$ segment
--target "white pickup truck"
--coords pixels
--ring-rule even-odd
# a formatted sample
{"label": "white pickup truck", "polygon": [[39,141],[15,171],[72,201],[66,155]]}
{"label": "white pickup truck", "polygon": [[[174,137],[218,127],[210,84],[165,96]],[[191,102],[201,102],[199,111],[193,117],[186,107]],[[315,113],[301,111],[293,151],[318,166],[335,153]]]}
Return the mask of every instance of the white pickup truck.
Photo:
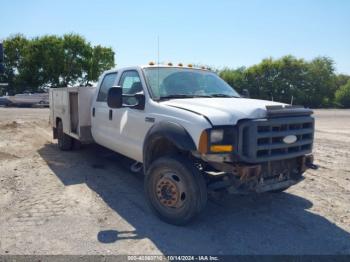
{"label": "white pickup truck", "polygon": [[200,68],[166,65],[149,65],[138,67],[131,67],[108,71],[102,75],[96,88],[88,87],[50,89],[50,116],[54,138],[58,138],[58,145],[61,150],[71,150],[75,140],[85,143],[94,142],[135,160],[133,170],[141,169],[145,173],[144,185],[146,197],[152,210],[164,221],[174,224],[185,224],[197,215],[206,205],[208,192],[222,191],[241,194],[247,193],[280,192],[302,180],[304,171],[309,167],[313,167],[312,149],[314,134],[314,121],[311,110],[270,101],[243,98],[230,86],[213,72]]}

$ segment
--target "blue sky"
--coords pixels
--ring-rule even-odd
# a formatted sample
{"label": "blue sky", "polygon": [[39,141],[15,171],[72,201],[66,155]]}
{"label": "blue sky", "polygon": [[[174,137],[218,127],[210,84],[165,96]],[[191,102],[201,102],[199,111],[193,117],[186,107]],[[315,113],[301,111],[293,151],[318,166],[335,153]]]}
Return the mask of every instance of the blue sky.
{"label": "blue sky", "polygon": [[292,0],[205,1],[184,1],[180,0],[172,1],[125,1],[102,0],[98,1],[66,0],[55,1],[35,0],[29,1],[21,0],[0,0],[0,39],[16,33],[22,33],[30,37],[46,34],[61,34],[73,32],[83,35],[93,44],[99,44],[112,47],[116,53],[116,62],[118,66],[145,64],[157,58],[157,36],[160,40],[160,61],[206,64],[220,68],[226,66],[230,67],[249,66],[260,62],[262,58],[271,57],[276,58],[289,54],[309,60],[317,56],[329,56],[335,60],[337,72],[350,74],[350,1],[302,0]]}

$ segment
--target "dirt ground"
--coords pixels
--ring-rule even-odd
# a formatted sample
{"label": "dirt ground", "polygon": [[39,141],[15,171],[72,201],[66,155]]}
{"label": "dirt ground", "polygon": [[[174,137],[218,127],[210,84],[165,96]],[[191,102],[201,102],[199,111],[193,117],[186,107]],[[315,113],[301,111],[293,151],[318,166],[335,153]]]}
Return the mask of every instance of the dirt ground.
{"label": "dirt ground", "polygon": [[48,121],[48,109],[0,108],[0,254],[161,254],[328,254],[350,254],[350,110],[315,110],[316,126],[315,159],[320,169],[308,171],[304,181],[281,194],[266,194],[246,196],[227,195],[222,202],[210,200],[204,213],[193,223],[185,227],[177,227],[160,222],[151,212],[144,201],[142,176],[130,172],[127,167],[128,161],[112,152],[96,146],[87,146],[78,151],[60,152],[52,136]]}

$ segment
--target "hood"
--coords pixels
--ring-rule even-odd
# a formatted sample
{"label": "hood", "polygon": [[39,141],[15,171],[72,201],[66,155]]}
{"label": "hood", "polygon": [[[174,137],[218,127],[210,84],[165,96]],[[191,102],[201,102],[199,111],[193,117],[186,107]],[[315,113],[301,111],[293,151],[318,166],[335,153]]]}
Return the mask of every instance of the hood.
{"label": "hood", "polygon": [[175,99],[162,102],[162,104],[194,112],[195,113],[200,114],[208,118],[213,125],[232,125],[236,124],[239,120],[244,119],[253,119],[262,118],[266,117],[267,113],[266,106],[273,105],[285,105],[277,102],[270,101],[253,99],[241,98],[194,98],[192,99]]}

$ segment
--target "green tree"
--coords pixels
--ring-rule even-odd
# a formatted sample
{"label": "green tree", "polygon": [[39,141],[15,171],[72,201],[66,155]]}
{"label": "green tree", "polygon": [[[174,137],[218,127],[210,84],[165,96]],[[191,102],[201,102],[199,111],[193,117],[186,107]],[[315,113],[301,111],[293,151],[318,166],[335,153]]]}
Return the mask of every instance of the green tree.
{"label": "green tree", "polygon": [[275,59],[269,58],[265,59],[260,63],[247,68],[241,68],[234,70],[226,68],[220,72],[220,76],[228,82],[232,86],[240,92],[244,89],[248,89],[252,98],[280,101],[280,102],[289,103],[293,100],[293,104],[298,104],[311,107],[331,106],[333,103],[335,90],[337,89],[337,78],[334,72],[334,64],[332,60],[326,57],[320,57],[308,62],[302,59],[298,59],[292,56],[285,56],[279,59]]}
{"label": "green tree", "polygon": [[[20,71],[25,67],[23,62],[24,58],[24,53],[28,43],[28,39],[24,36],[20,34],[16,34],[4,40],[3,44],[4,50],[4,62],[5,72],[2,78],[2,82],[8,83],[9,87],[13,88],[14,93],[22,84],[17,77],[19,71]],[[8,87],[5,91],[10,91]]]}
{"label": "green tree", "polygon": [[340,74],[336,76],[336,83],[337,89],[344,85],[350,80],[350,76],[345,74]]}
{"label": "green tree", "polygon": [[246,85],[245,77],[244,73],[246,69],[245,67],[241,67],[239,68],[234,70],[227,68],[224,69],[219,72],[220,77],[222,78],[237,91],[240,93],[242,93],[243,89],[247,88]]}
{"label": "green tree", "polygon": [[85,70],[87,73],[84,80],[85,80],[86,84],[90,84],[88,83],[92,81],[97,81],[99,76],[103,73],[102,72],[111,68],[114,66],[114,55],[115,55],[112,49],[112,48],[103,47],[99,45],[96,45],[91,51],[91,53],[90,58],[87,64],[85,64]]}
{"label": "green tree", "polygon": [[[93,48],[91,46],[82,36],[74,34],[67,34],[63,36],[63,50],[64,54],[63,59],[63,71],[61,75],[62,79],[60,85],[64,86],[68,86],[76,84],[77,82],[81,82],[87,73],[86,69],[90,62],[91,64]],[[100,68],[96,68],[97,70]]]}
{"label": "green tree", "polygon": [[334,72],[334,63],[332,59],[325,57],[319,57],[312,60],[308,65],[308,69],[306,77],[308,84],[307,88],[304,92],[305,98],[305,104],[306,104],[312,107],[323,107],[321,106],[329,107],[334,99],[334,95],[336,88],[336,76]]}
{"label": "green tree", "polygon": [[55,87],[60,86],[60,78],[63,71],[63,67],[64,55],[62,38],[52,35],[46,35],[48,36],[39,37],[32,39],[28,44],[24,54],[24,68],[19,73],[18,77],[22,83],[26,83],[26,88],[33,92],[45,87]]}
{"label": "green tree", "polygon": [[336,103],[341,106],[343,107],[350,108],[350,80],[348,80],[348,82],[344,85],[339,88],[336,92],[335,95]]}
{"label": "green tree", "polygon": [[97,81],[99,75],[106,70],[114,67],[114,53],[112,49],[100,46],[93,46],[81,36],[76,34],[66,34],[62,37],[54,35],[47,35],[30,39],[25,38],[23,35],[15,35],[8,38],[4,41],[5,65],[6,72],[1,80],[10,84],[5,91],[9,91],[12,93],[18,93],[26,90],[34,92],[47,87],[52,87],[71,86],[81,84],[86,84],[90,81]]}

